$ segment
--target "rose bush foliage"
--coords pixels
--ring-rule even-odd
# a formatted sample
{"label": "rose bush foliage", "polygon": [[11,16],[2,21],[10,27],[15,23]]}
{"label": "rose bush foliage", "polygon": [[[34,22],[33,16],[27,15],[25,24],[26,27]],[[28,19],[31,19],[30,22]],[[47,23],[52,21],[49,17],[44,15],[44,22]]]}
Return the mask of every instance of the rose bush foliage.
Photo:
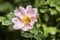
{"label": "rose bush foliage", "polygon": [[[12,0],[0,0],[0,38],[1,40],[60,40],[60,36],[59,35],[60,35],[60,4],[59,3],[60,3],[60,0],[13,0],[13,1]],[[34,22],[34,25],[32,29],[29,29],[30,30],[24,31],[19,29],[19,30],[16,30],[13,28],[14,23],[11,21],[13,17],[14,18],[16,15],[14,14],[14,10],[19,9],[19,6],[22,6],[23,8],[26,8],[27,7],[27,5],[31,5],[32,6],[32,8],[36,8],[37,9],[37,16],[36,16],[37,22]],[[24,23],[26,23],[23,19]],[[32,9],[31,9],[32,10]],[[26,10],[25,11],[26,11]],[[27,10],[28,11],[28,10]],[[19,11],[18,12],[19,12]],[[23,11],[24,12],[24,11]],[[36,12],[35,13],[36,13]],[[27,13],[28,14],[28,13]],[[25,17],[26,17],[26,16]],[[24,18],[25,19],[25,18]],[[28,22],[27,22],[28,23]]]}

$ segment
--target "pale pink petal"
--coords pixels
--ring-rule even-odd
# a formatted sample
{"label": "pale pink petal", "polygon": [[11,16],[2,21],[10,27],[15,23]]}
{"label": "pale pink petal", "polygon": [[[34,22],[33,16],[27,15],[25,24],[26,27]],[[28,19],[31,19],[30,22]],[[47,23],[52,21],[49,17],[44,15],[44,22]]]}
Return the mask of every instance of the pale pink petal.
{"label": "pale pink petal", "polygon": [[16,17],[14,18],[12,18],[12,22],[15,24],[20,22],[20,20]]}
{"label": "pale pink petal", "polygon": [[15,13],[19,11],[18,9],[15,9],[14,12]]}
{"label": "pale pink petal", "polygon": [[37,8],[32,8],[31,4],[30,6],[29,4],[26,8],[27,13],[32,16],[36,16],[37,14]]}
{"label": "pale pink petal", "polygon": [[29,12],[28,10],[28,14],[31,16],[36,16],[37,14],[37,9],[35,8],[32,9],[31,8]]}
{"label": "pale pink petal", "polygon": [[37,21],[36,17],[32,17],[30,24],[31,26],[35,24],[34,23]]}
{"label": "pale pink petal", "polygon": [[32,8],[31,4],[30,6],[29,4],[26,8],[27,14]]}
{"label": "pale pink petal", "polygon": [[15,12],[15,16],[19,18],[22,18],[23,17],[22,13],[18,11],[19,12]]}
{"label": "pale pink petal", "polygon": [[33,28],[33,27],[29,25],[25,25],[22,29],[24,31],[26,31]]}
{"label": "pale pink petal", "polygon": [[36,16],[37,16],[37,8],[33,8],[32,11],[33,9],[33,15]]}
{"label": "pale pink petal", "polygon": [[22,28],[22,27],[25,25],[21,23],[20,24],[16,24],[12,27],[17,30]]}
{"label": "pale pink petal", "polygon": [[22,14],[23,15],[27,14],[26,9],[20,6],[19,9],[19,10]]}

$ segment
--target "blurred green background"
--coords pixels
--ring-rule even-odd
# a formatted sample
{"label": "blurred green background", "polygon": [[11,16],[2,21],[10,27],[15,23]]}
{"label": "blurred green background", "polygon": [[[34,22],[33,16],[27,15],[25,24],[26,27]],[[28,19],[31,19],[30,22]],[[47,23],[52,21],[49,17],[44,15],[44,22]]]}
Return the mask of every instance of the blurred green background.
{"label": "blurred green background", "polygon": [[[60,0],[0,0],[0,40],[60,40]],[[21,6],[26,7],[28,5],[32,5],[32,7],[36,7],[38,10],[39,17],[38,15],[37,17],[38,21],[35,26],[37,27],[35,28],[29,32],[23,32],[20,30],[14,30],[12,27],[11,18],[15,16],[13,14],[15,13],[13,13],[16,8],[20,8],[18,7]],[[34,36],[31,36],[32,34]],[[30,34],[31,32],[31,35]]]}

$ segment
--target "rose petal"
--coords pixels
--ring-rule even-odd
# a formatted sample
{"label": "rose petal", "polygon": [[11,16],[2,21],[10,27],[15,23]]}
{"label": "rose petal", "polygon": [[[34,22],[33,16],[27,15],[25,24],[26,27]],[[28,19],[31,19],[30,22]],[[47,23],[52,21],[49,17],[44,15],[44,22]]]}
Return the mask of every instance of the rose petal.
{"label": "rose petal", "polygon": [[12,27],[17,30],[22,28],[23,26],[24,28],[24,24],[21,22],[16,24]]}
{"label": "rose petal", "polygon": [[18,9],[15,9],[14,12],[15,13],[19,11]]}
{"label": "rose petal", "polygon": [[24,31],[26,31],[33,28],[33,27],[29,25],[25,25],[22,29]]}
{"label": "rose petal", "polygon": [[32,16],[36,16],[37,14],[37,9],[35,8],[31,9],[28,11],[28,13],[31,17]]}
{"label": "rose petal", "polygon": [[36,8],[32,8],[31,4],[30,6],[29,4],[26,8],[27,13],[32,16],[36,16],[37,14],[37,9]]}
{"label": "rose petal", "polygon": [[32,17],[30,24],[32,27],[37,20],[36,17]]}
{"label": "rose petal", "polygon": [[20,20],[19,19],[15,17],[16,18],[12,18],[12,22],[15,24],[20,22]]}
{"label": "rose petal", "polygon": [[19,6],[19,10],[22,14],[23,15],[27,14],[27,13],[25,9],[26,8],[20,7]]}
{"label": "rose petal", "polygon": [[23,17],[22,13],[18,11],[19,12],[15,12],[15,16],[19,18],[22,18]]}
{"label": "rose petal", "polygon": [[26,10],[29,14],[29,12],[32,8],[31,4],[30,6],[29,4],[26,8]]}
{"label": "rose petal", "polygon": [[37,10],[38,9],[34,8],[31,10],[33,11],[32,15],[36,16],[37,14]]}

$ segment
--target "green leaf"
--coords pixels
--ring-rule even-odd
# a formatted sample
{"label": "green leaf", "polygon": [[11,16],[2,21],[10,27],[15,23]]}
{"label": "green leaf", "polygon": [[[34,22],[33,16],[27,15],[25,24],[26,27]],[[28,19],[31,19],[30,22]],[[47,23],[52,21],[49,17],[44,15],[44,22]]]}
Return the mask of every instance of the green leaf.
{"label": "green leaf", "polygon": [[40,26],[42,25],[40,23],[36,23],[37,30]]}
{"label": "green leaf", "polygon": [[49,32],[48,29],[47,25],[45,24],[42,25],[44,32],[44,36],[47,37]]}
{"label": "green leaf", "polygon": [[50,7],[51,6],[55,6],[54,1],[55,0],[49,0]]}
{"label": "green leaf", "polygon": [[58,6],[60,6],[60,0],[54,0],[54,4]]}
{"label": "green leaf", "polygon": [[7,26],[12,25],[12,22],[9,20],[4,20],[3,22],[2,20],[2,25],[6,25]]}
{"label": "green leaf", "polygon": [[38,30],[34,28],[35,29],[30,30],[30,31],[32,34],[37,35],[38,34]]}
{"label": "green leaf", "polygon": [[5,16],[10,20],[14,17],[14,13],[12,12],[9,13]]}
{"label": "green leaf", "polygon": [[32,34],[27,32],[22,31],[21,33],[21,37],[22,36],[26,38],[31,38],[32,36]]}
{"label": "green leaf", "polygon": [[54,6],[58,5],[59,7],[60,3],[60,0],[49,0],[49,2],[50,6]]}
{"label": "green leaf", "polygon": [[50,33],[54,35],[56,34],[57,30],[55,27],[50,27],[48,28],[49,32]]}
{"label": "green leaf", "polygon": [[56,6],[56,11],[57,9],[60,13],[60,6]]}
{"label": "green leaf", "polygon": [[6,17],[1,16],[0,19],[0,23],[1,21],[3,26],[4,25],[8,26],[13,24],[11,21],[11,20],[14,16],[12,12],[10,12],[10,13],[5,16]]}
{"label": "green leaf", "polygon": [[44,13],[48,10],[46,9],[40,9],[41,14],[42,13]]}
{"label": "green leaf", "polygon": [[46,38],[48,35],[48,33],[52,33],[50,34],[55,35],[57,31],[56,27],[47,27],[47,25],[43,24],[42,27],[43,25],[44,35]]}
{"label": "green leaf", "polygon": [[46,5],[48,3],[43,0],[35,0],[35,5],[36,7],[40,7],[40,5]]}
{"label": "green leaf", "polygon": [[6,18],[1,16],[0,17],[0,22],[4,21]]}
{"label": "green leaf", "polygon": [[45,13],[43,17],[43,18],[46,22],[50,19],[49,18],[48,14]]}
{"label": "green leaf", "polygon": [[43,34],[39,33],[38,34],[33,36],[36,40],[44,40]]}
{"label": "green leaf", "polygon": [[58,12],[54,9],[49,9],[50,11],[51,16],[52,15],[56,15],[57,13]]}

